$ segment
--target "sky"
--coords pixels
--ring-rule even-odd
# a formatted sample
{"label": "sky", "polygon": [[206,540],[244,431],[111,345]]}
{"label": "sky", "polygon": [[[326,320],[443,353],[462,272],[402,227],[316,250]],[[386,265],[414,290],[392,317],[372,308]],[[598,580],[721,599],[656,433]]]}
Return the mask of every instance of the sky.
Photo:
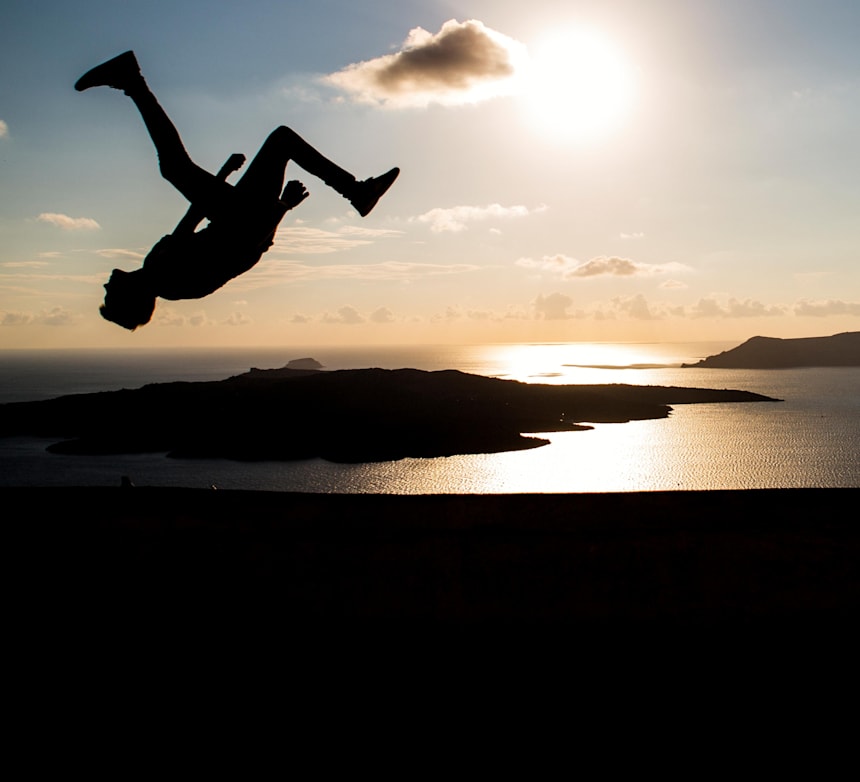
{"label": "sky", "polygon": [[[860,6],[856,0],[381,0],[146,0],[9,0],[0,24],[0,348],[426,344],[504,342],[744,340],[752,336],[801,337],[860,330]],[[285,216],[272,249],[248,272],[202,300],[159,301],[152,323],[132,333],[102,319],[98,311],[112,268],[137,269],[149,248],[177,224],[188,204],[159,174],[153,147],[130,99],[109,87],[75,93],[73,83],[89,67],[133,48],[148,83],[179,129],[192,159],[213,172],[234,151],[252,156],[272,129],[285,124],[361,180],[399,165],[401,177],[368,218],[360,218],[343,198],[291,163],[286,174],[305,183],[311,197]]]}

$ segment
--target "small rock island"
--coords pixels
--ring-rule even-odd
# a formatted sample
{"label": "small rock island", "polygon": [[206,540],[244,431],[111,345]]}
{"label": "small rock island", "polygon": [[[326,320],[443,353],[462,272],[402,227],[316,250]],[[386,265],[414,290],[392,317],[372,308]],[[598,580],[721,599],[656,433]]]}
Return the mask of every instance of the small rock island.
{"label": "small rock island", "polygon": [[59,438],[48,450],[68,454],[89,454],[165,452],[174,457],[246,460],[294,460],[321,457],[331,461],[349,463],[519,450],[547,444],[548,440],[523,434],[588,429],[583,423],[621,422],[669,417],[672,404],[779,401],[746,391],[627,385],[540,385],[473,375],[453,370],[437,371],[372,369],[321,371],[304,359],[303,368],[259,369],[221,381],[150,384],[138,389],[66,396],[51,400],[0,404],[0,436],[24,435]]}
{"label": "small rock island", "polygon": [[767,369],[805,367],[860,367],[860,332],[846,332],[827,337],[784,339],[757,336],[730,350],[704,359],[694,364],[683,364],[681,367],[714,368]]}

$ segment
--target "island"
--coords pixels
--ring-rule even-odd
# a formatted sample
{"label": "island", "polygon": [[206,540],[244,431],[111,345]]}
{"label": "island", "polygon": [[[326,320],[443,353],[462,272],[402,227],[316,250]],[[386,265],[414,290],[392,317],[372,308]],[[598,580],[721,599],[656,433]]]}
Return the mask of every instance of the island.
{"label": "island", "polygon": [[48,450],[64,454],[165,453],[176,458],[224,458],[236,460],[294,460],[320,457],[334,462],[353,463],[519,450],[548,444],[534,433],[587,430],[588,424],[664,418],[679,404],[780,401],[746,391],[627,385],[544,385],[472,375],[453,370],[434,371],[370,369],[323,371],[306,359],[301,368],[257,369],[220,381],[149,384],[138,389],[65,396],[50,400],[0,404],[0,436],[24,435],[57,438]]}
{"label": "island", "polygon": [[709,368],[772,369],[803,367],[860,367],[860,332],[846,332],[827,337],[784,339],[756,336],[732,349],[704,359],[694,364],[682,364],[682,367]]}

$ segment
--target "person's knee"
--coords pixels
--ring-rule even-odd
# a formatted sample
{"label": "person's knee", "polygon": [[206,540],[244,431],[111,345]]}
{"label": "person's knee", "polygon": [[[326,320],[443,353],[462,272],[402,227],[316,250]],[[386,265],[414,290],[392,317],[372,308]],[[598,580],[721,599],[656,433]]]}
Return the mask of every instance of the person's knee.
{"label": "person's knee", "polygon": [[269,139],[271,142],[276,143],[280,146],[288,148],[294,147],[296,143],[302,141],[301,137],[293,130],[287,126],[281,125],[270,134]]}

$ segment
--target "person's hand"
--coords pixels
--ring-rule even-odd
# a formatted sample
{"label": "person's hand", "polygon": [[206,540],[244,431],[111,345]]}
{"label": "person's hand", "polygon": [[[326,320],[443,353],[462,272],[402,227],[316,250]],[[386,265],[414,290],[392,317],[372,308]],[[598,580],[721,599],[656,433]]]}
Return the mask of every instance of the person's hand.
{"label": "person's hand", "polygon": [[297,180],[290,180],[285,187],[280,200],[286,205],[288,209],[292,209],[309,196],[309,193],[301,182]]}

